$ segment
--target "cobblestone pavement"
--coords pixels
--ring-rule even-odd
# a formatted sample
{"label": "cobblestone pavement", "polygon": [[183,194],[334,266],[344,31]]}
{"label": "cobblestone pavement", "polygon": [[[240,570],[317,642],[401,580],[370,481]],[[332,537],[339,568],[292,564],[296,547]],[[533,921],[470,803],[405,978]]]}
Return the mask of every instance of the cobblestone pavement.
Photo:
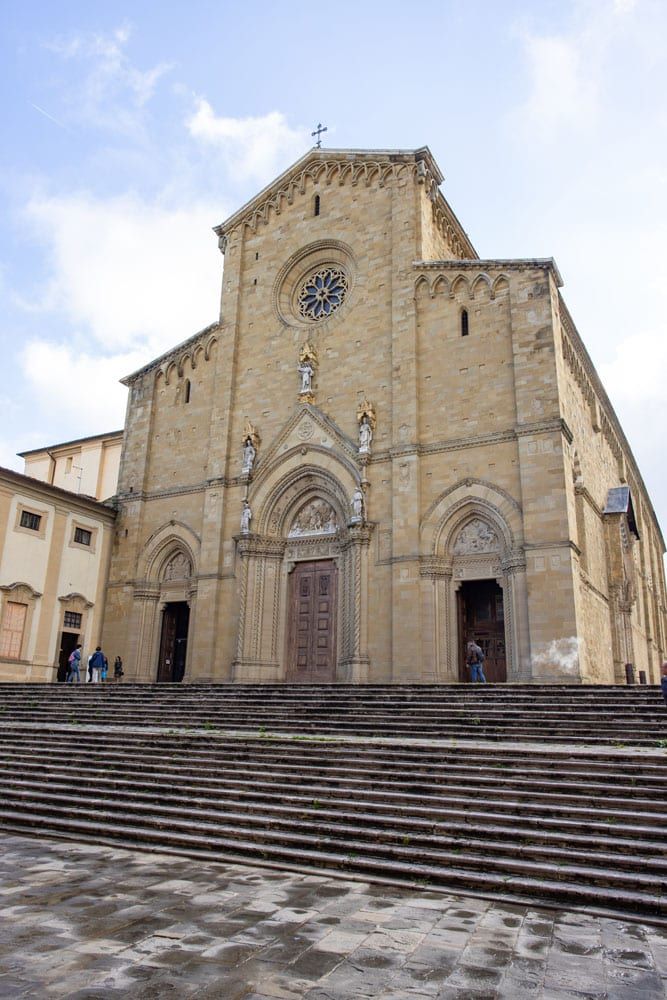
{"label": "cobblestone pavement", "polygon": [[376,1000],[451,1000],[606,998],[610,1000],[655,1000],[667,996],[667,929],[570,911],[506,904],[422,889],[403,889],[333,878],[290,873],[105,847],[0,835],[0,997],[135,998],[179,998],[350,1000],[372,996]]}

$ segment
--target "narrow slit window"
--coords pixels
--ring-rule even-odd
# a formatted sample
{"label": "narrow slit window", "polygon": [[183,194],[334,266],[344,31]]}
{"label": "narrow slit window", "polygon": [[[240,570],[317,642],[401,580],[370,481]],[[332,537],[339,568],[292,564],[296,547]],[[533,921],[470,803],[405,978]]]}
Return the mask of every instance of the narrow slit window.
{"label": "narrow slit window", "polygon": [[467,310],[463,309],[461,312],[461,336],[469,336],[469,319]]}
{"label": "narrow slit window", "polygon": [[186,379],[184,386],[184,403],[189,403],[191,396],[191,383],[189,379]]}
{"label": "narrow slit window", "polygon": [[321,204],[320,195],[316,194],[314,197],[314,216],[319,216],[320,214]]}

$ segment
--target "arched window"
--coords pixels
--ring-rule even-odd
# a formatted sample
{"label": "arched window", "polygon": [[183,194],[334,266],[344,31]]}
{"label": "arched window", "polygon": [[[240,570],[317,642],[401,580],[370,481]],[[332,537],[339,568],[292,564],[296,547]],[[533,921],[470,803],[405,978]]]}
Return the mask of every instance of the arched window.
{"label": "arched window", "polygon": [[461,312],[461,336],[468,336],[469,332],[469,323],[468,312],[464,307]]}
{"label": "arched window", "polygon": [[191,395],[191,383],[189,379],[186,379],[184,385],[184,403],[189,403]]}
{"label": "arched window", "polygon": [[320,216],[320,210],[321,204],[320,195],[316,194],[314,197],[314,203],[313,201],[314,209],[314,216]]}

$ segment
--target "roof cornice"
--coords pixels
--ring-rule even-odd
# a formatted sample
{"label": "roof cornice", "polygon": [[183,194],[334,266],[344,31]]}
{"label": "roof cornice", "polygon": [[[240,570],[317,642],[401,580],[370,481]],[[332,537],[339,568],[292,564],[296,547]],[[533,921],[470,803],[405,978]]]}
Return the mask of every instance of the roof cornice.
{"label": "roof cornice", "polygon": [[214,227],[220,249],[224,253],[231,235],[242,227],[248,227],[254,232],[259,224],[268,222],[272,214],[280,215],[284,204],[292,205],[295,194],[304,194],[307,182],[330,184],[336,178],[338,184],[376,184],[381,188],[399,174],[409,170],[419,184],[424,184],[432,204],[436,223],[445,233],[454,253],[461,257],[476,257],[476,252],[463,228],[439,189],[444,177],[429,148],[425,146],[412,150],[396,150],[312,149],[221,224]]}

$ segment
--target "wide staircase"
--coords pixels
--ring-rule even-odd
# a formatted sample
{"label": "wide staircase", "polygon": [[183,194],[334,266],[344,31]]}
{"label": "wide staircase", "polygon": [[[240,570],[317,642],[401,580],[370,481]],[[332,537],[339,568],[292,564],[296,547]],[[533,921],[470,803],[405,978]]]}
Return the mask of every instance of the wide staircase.
{"label": "wide staircase", "polygon": [[458,686],[32,685],[0,685],[0,828],[99,843],[105,842],[304,870],[340,871],[360,877],[623,914],[667,922],[667,710],[656,687]]}

